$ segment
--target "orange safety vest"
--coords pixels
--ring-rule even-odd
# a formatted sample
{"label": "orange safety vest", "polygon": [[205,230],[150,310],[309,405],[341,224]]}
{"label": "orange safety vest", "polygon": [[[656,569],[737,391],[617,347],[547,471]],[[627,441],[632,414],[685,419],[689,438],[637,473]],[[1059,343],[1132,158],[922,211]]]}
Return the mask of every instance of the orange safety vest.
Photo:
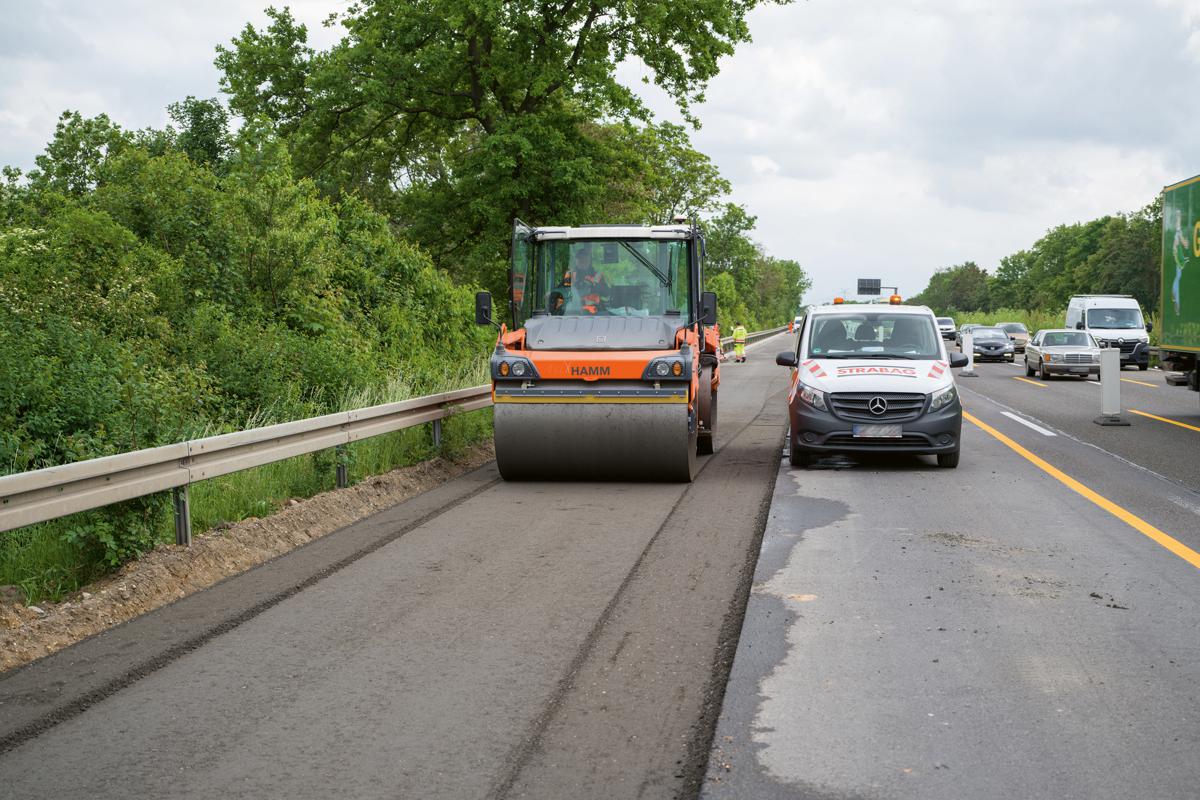
{"label": "orange safety vest", "polygon": [[[581,296],[582,303],[582,310],[592,314],[596,314],[602,298],[598,291],[601,287],[602,278],[598,275],[593,273],[584,277],[583,281],[591,291]],[[572,286],[573,273],[569,272],[564,275],[564,286]]]}

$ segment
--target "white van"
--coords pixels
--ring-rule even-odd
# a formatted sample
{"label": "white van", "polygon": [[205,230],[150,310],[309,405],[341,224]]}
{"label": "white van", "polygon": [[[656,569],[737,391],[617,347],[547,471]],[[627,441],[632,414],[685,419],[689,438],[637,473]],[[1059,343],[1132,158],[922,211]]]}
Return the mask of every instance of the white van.
{"label": "white van", "polygon": [[1104,342],[1108,346],[1120,349],[1122,366],[1136,364],[1139,370],[1147,370],[1149,363],[1149,332],[1151,325],[1145,323],[1138,301],[1129,295],[1076,295],[1070,299],[1066,313],[1065,328],[1089,331],[1098,342]]}
{"label": "white van", "polygon": [[959,462],[962,411],[951,370],[968,364],[966,355],[947,352],[931,309],[893,303],[888,305],[854,304],[812,307],[798,328],[800,334],[796,349],[778,354],[775,363],[792,368],[788,405],[791,426],[790,459],[793,466],[804,466],[813,458],[830,452],[870,453],[889,452],[936,455],[940,466],[954,468]]}

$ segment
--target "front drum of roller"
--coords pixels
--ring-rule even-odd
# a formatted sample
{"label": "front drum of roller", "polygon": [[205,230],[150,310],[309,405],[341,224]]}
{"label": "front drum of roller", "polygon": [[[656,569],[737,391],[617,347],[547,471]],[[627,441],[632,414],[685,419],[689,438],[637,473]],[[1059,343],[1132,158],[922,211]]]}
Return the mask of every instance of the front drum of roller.
{"label": "front drum of roller", "polygon": [[694,479],[696,464],[696,427],[690,421],[686,403],[524,403],[497,403],[494,408],[494,434],[497,466],[505,480],[556,480],[686,482]]}

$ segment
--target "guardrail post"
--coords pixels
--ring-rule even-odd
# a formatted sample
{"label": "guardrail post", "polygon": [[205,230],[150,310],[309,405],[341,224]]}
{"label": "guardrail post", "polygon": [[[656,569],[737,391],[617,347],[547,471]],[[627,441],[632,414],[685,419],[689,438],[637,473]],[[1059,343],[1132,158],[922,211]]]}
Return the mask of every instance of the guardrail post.
{"label": "guardrail post", "polygon": [[978,373],[974,371],[974,359],[973,334],[968,333],[963,334],[962,352],[968,357],[968,363],[966,367],[959,372],[959,377],[978,377]]}
{"label": "guardrail post", "polygon": [[192,546],[192,529],[190,517],[190,506],[189,487],[185,484],[184,486],[172,488],[172,496],[174,513],[175,533],[176,544],[182,546]]}
{"label": "guardrail post", "polygon": [[441,450],[442,442],[442,419],[437,419],[432,421],[432,435],[433,445],[436,450]]}
{"label": "guardrail post", "polygon": [[1105,426],[1130,426],[1129,422],[1120,416],[1121,407],[1120,394],[1120,377],[1121,371],[1120,350],[1116,347],[1101,348],[1100,355],[1101,402],[1101,415],[1094,419],[1094,423]]}
{"label": "guardrail post", "polygon": [[335,448],[336,470],[336,488],[347,488],[349,484],[348,479],[348,454],[345,445],[339,445]]}

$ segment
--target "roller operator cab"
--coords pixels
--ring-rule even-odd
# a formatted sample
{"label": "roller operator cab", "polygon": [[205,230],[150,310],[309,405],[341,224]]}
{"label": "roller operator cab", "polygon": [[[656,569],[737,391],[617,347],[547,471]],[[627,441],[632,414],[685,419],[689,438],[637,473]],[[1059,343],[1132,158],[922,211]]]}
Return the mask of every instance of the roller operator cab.
{"label": "roller operator cab", "polygon": [[835,453],[891,453],[933,454],[942,467],[956,467],[959,461],[962,410],[951,369],[968,364],[966,355],[947,352],[936,318],[927,307],[903,306],[837,305],[812,308],[801,327],[797,349],[778,354],[776,363],[793,368],[788,398],[791,464],[801,467],[817,456]]}
{"label": "roller operator cab", "polygon": [[500,331],[491,361],[496,455],[500,473],[507,480],[545,480],[552,479],[690,481],[695,475],[697,454],[712,453],[719,377],[715,295],[702,291],[704,245],[700,229],[687,223],[650,227],[618,225],[532,228],[518,221],[514,226],[509,307],[494,317],[487,292],[477,295],[476,323],[499,325]]}

